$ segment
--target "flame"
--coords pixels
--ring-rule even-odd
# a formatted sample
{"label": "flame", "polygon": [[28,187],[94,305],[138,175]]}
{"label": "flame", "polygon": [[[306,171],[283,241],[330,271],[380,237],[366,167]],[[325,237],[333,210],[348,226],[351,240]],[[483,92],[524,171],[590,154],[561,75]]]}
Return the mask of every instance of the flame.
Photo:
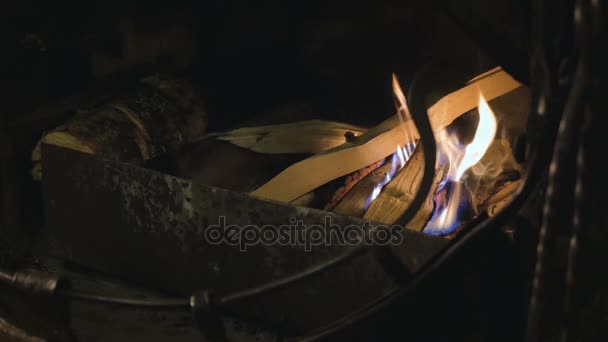
{"label": "flame", "polygon": [[448,171],[445,179],[439,187],[437,194],[444,192],[441,203],[437,203],[436,209],[434,214],[424,230],[425,233],[433,235],[448,234],[459,226],[461,213],[474,208],[466,208],[472,205],[470,198],[467,194],[467,190],[462,181],[464,174],[481,160],[493,141],[497,130],[497,124],[494,114],[480,93],[478,109],[479,115],[479,122],[473,140],[463,149],[457,136],[442,130],[436,137],[438,144],[438,163],[447,163]]}
{"label": "flame", "polygon": [[409,150],[414,148],[413,146],[407,147],[409,148],[399,146],[398,144],[396,152],[392,154],[391,159],[391,166],[390,170],[386,174],[384,178],[379,183],[375,185],[372,192],[366,201],[365,208],[367,209],[372,202],[376,199],[386,184],[388,184],[393,178],[396,173],[404,167],[411,154]]}
{"label": "flame", "polygon": [[459,181],[467,170],[479,162],[494,139],[497,128],[497,123],[494,114],[481,94],[479,100],[478,113],[479,111],[479,123],[474,137],[471,143],[466,146],[464,156],[460,164],[457,169],[454,181]]}
{"label": "flame", "polygon": [[438,162],[445,162],[448,166],[448,171],[445,180],[460,181],[467,170],[479,162],[493,141],[497,130],[497,123],[494,114],[485,100],[480,94],[478,107],[479,117],[479,122],[473,139],[467,146],[463,148],[458,138],[455,134],[451,134],[446,130],[440,131],[436,136],[439,158]]}
{"label": "flame", "polygon": [[435,197],[436,205],[435,210],[429,222],[423,232],[429,235],[444,235],[450,233],[460,226],[460,223],[473,219],[477,214],[472,202],[471,194],[466,185],[462,182],[446,181]]}
{"label": "flame", "polygon": [[412,121],[412,117],[408,107],[406,98],[403,92],[396,75],[393,72],[392,77],[392,86],[394,97],[395,102],[395,106],[397,110],[397,115],[400,121],[404,136],[406,139],[405,145],[407,154],[406,155],[406,162],[413,152],[416,143],[415,138],[415,128],[411,125],[406,125],[405,122]]}
{"label": "flame", "polygon": [[412,118],[408,107],[406,98],[402,90],[396,75],[393,72],[392,79],[392,85],[397,115],[400,121],[400,127],[402,128],[405,139],[405,145],[402,147],[397,144],[396,152],[391,155],[391,167],[389,171],[385,176],[382,181],[375,185],[372,192],[366,201],[365,208],[367,209],[372,202],[376,199],[386,184],[390,182],[396,173],[404,167],[406,163],[410,158],[416,145],[415,133],[412,129],[412,126],[404,123],[412,120]]}

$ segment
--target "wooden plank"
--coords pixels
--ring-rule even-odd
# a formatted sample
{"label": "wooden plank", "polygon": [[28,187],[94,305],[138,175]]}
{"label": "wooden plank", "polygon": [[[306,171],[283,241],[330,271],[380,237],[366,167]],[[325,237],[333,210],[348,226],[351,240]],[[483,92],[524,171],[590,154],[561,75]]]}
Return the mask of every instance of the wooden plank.
{"label": "wooden plank", "polygon": [[[404,146],[405,140],[398,116],[394,115],[377,126],[372,128],[356,139],[322,153],[313,156],[291,166],[250,194],[257,197],[285,202],[289,202],[336,178],[343,176],[370,165],[395,152],[397,145]],[[444,128],[461,115],[477,107],[480,92],[488,101],[505,94],[521,86],[520,84],[504,71],[500,71],[480,79],[446,96],[427,110],[431,124],[435,131]],[[415,124],[411,120],[403,123],[414,131]]]}
{"label": "wooden plank", "polygon": [[478,75],[472,79],[467,82],[467,85],[480,80],[481,79],[490,76],[494,74],[502,71],[502,68],[500,67],[496,67],[484,73]]}

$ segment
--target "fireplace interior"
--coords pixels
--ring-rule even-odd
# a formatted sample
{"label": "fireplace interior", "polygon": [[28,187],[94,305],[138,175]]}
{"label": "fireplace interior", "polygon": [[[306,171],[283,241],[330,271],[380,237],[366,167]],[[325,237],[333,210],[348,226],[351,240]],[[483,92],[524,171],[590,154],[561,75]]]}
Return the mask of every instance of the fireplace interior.
{"label": "fireplace interior", "polygon": [[606,105],[600,100],[608,77],[600,45],[605,34],[606,5],[598,1],[384,1],[362,5],[341,1],[304,3],[182,0],[161,4],[125,1],[62,4],[33,1],[8,5],[3,14],[4,53],[0,57],[4,108],[0,121],[0,341],[258,341],[304,340],[561,341],[602,340],[607,309],[604,304],[605,223],[599,209],[604,182],[597,119]]}

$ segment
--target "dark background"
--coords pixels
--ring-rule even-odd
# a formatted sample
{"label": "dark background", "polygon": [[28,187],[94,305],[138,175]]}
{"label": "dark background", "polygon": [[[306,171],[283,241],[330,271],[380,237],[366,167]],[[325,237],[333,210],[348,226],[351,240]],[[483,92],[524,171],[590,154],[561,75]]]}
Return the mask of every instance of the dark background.
{"label": "dark background", "polygon": [[149,72],[166,69],[185,69],[204,86],[209,100],[211,119],[218,122],[220,115],[245,116],[285,102],[304,101],[318,106],[337,107],[349,112],[351,117],[370,117],[369,121],[378,122],[375,117],[391,110],[390,73],[394,71],[406,79],[423,63],[432,59],[442,59],[452,64],[473,63],[479,60],[478,53],[456,26],[432,6],[422,6],[411,1],[384,1],[362,4],[342,0],[295,3],[273,0],[250,2],[237,0],[221,1],[179,1],[156,4],[139,1],[115,1],[70,3],[34,1],[13,2],[4,6],[2,15],[0,68],[4,101],[4,120],[11,122],[40,105],[77,92],[111,78],[125,78],[125,74],[136,76]]}

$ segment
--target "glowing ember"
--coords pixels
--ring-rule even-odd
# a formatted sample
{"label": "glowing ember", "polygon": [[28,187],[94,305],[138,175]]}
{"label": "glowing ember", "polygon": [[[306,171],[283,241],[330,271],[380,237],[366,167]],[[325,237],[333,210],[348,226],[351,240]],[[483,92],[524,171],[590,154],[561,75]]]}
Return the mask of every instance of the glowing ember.
{"label": "glowing ember", "polygon": [[424,232],[431,235],[441,235],[448,234],[458,227],[464,220],[472,217],[463,217],[463,213],[468,213],[464,216],[470,216],[472,203],[469,191],[461,180],[467,170],[479,162],[494,139],[497,127],[497,123],[493,113],[484,98],[480,95],[478,110],[479,114],[479,123],[472,142],[463,149],[457,137],[444,131],[437,135],[439,162],[447,162],[449,168],[446,178],[437,191],[435,212]]}
{"label": "glowing ember", "polygon": [[403,168],[411,156],[416,145],[415,136],[415,132],[411,129],[410,125],[404,125],[406,121],[412,120],[405,96],[403,93],[397,78],[395,74],[393,74],[392,83],[393,91],[398,118],[399,118],[405,139],[405,147],[397,146],[396,151],[391,157],[391,168],[380,183],[376,184],[372,192],[366,201],[365,208],[367,209],[372,202],[376,199],[386,184],[388,184],[397,172]]}

